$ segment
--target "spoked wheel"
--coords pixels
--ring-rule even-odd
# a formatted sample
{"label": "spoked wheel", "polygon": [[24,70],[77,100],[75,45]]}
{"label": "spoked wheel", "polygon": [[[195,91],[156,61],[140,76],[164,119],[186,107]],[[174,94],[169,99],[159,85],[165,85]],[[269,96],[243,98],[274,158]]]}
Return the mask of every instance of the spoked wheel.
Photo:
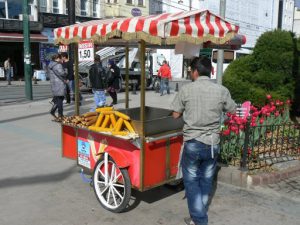
{"label": "spoked wheel", "polygon": [[106,209],[110,211],[118,213],[124,210],[128,204],[131,196],[131,184],[129,176],[127,170],[123,168],[118,168],[118,167],[111,157],[110,158],[106,152],[103,157],[100,158],[95,167],[93,178],[93,187],[96,195],[101,205]]}

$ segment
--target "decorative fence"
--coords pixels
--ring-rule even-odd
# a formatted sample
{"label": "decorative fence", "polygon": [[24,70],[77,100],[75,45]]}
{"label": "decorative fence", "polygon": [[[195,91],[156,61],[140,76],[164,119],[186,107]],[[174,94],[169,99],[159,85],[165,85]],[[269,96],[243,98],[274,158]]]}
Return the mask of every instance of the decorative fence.
{"label": "decorative fence", "polygon": [[232,127],[237,127],[238,130],[234,132],[230,132],[221,136],[221,162],[232,165],[239,166],[243,169],[254,170],[269,170],[273,164],[286,161],[296,160],[300,160],[300,128],[291,123],[251,126],[251,120],[249,118],[244,127],[232,124]]}

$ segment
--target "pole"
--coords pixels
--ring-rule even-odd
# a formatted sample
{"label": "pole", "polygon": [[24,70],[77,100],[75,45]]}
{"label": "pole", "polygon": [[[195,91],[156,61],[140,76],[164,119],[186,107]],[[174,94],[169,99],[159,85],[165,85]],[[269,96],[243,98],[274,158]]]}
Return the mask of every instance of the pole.
{"label": "pole", "polygon": [[31,100],[33,99],[32,92],[32,80],[31,82],[32,75],[31,60],[30,41],[30,30],[29,26],[28,9],[28,0],[23,0],[23,27],[24,47],[24,66],[25,86],[25,93],[26,99]]}
{"label": "pole", "polygon": [[125,108],[128,109],[129,107],[129,48],[130,47],[126,46],[125,51],[126,57],[125,55],[126,59],[126,67],[125,84]]}
{"label": "pole", "polygon": [[79,87],[79,83],[78,66],[78,46],[76,43],[74,46],[74,52],[73,50],[74,58],[74,73],[75,89],[75,114],[77,117],[80,113],[80,106]]}
{"label": "pole", "polygon": [[9,19],[9,15],[8,6],[8,0],[5,0],[5,18],[8,19]]}
{"label": "pole", "polygon": [[[217,83],[221,85],[222,84],[223,68],[224,54],[224,50],[218,50],[217,65]],[[226,6],[226,0],[220,0],[220,16],[223,18],[225,18]]]}
{"label": "pole", "polygon": [[[80,96],[79,83],[78,64],[78,45],[76,44],[70,44],[69,47],[69,58],[71,62],[74,62],[74,72],[75,100],[75,115],[77,115],[77,117],[80,113],[80,99],[79,94]],[[68,13],[69,25],[71,25],[75,24],[76,19],[75,8],[75,1],[73,0],[68,0]]]}
{"label": "pole", "polygon": [[141,40],[139,44],[140,56],[141,74],[141,78],[140,97],[140,112],[141,130],[141,140],[140,159],[140,190],[144,190],[144,169],[145,143],[145,41]]}

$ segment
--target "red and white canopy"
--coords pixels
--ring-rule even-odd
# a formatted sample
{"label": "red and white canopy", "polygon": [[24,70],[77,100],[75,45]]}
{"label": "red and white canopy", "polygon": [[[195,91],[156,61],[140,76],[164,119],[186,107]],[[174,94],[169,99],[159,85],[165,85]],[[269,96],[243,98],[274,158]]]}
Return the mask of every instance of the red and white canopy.
{"label": "red and white canopy", "polygon": [[102,20],[95,20],[87,22],[59,28],[54,30],[55,39],[56,43],[66,44],[78,42],[84,40],[92,40],[96,43],[102,43],[115,38],[122,38],[123,40],[130,41],[142,39],[146,41],[146,43],[159,45],[164,44],[168,44],[169,45],[184,41],[195,44],[199,44],[207,42],[215,44],[224,44],[233,38],[238,32],[239,27],[223,19],[207,10],[203,11],[198,10],[186,12],[184,11],[176,13],[166,13],[158,15],[143,16],[128,18],[118,18]]}

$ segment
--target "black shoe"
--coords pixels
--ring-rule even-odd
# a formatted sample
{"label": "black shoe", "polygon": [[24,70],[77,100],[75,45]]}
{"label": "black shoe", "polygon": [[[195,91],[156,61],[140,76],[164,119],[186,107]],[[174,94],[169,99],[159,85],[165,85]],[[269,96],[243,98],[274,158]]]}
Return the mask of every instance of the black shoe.
{"label": "black shoe", "polygon": [[50,112],[50,113],[56,120],[57,117],[54,112]]}
{"label": "black shoe", "polygon": [[160,96],[163,96],[163,94],[160,94]]}

